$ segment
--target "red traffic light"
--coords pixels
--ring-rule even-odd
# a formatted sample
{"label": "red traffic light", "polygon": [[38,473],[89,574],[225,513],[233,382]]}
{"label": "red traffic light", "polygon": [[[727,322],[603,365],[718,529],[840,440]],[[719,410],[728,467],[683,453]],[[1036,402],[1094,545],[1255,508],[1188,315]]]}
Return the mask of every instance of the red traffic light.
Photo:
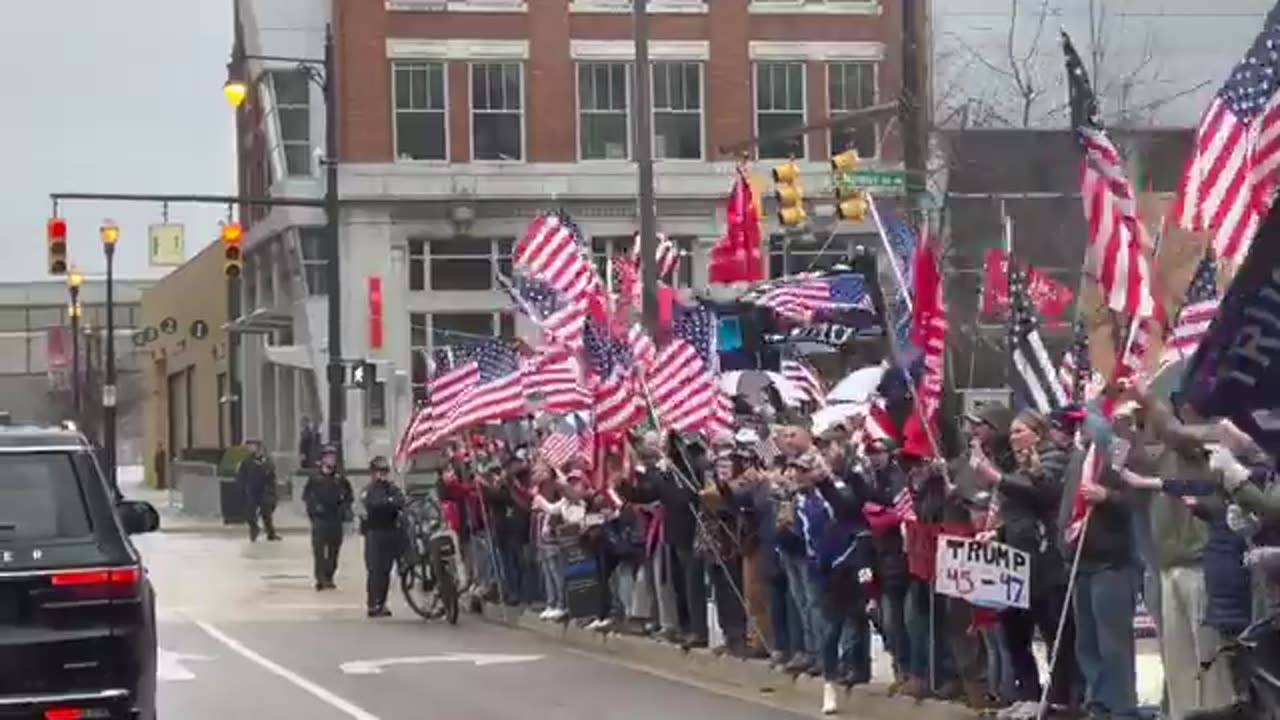
{"label": "red traffic light", "polygon": [[222,239],[224,243],[231,244],[237,244],[241,241],[242,235],[242,226],[238,223],[228,223],[222,226]]}
{"label": "red traffic light", "polygon": [[65,220],[58,217],[49,218],[47,225],[48,237],[50,242],[61,241],[65,243],[67,228]]}

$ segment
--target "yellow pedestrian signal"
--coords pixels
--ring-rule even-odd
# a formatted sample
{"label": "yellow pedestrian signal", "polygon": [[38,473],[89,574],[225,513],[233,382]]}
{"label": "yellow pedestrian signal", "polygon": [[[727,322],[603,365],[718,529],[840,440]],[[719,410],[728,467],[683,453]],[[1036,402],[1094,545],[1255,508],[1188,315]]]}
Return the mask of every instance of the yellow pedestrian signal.
{"label": "yellow pedestrian signal", "polygon": [[803,191],[799,181],[799,169],[795,162],[788,162],[774,168],[772,173],[775,184],[775,196],[778,206],[778,213],[779,221],[785,226],[795,227],[803,224],[806,218],[806,213],[803,206]]}
{"label": "yellow pedestrian signal", "polygon": [[61,218],[55,217],[49,219],[47,223],[48,269],[49,274],[57,276],[65,275],[68,269],[67,254],[67,229],[66,222]]}
{"label": "yellow pedestrian signal", "polygon": [[224,274],[229,278],[236,278],[240,276],[243,268],[243,260],[241,243],[242,235],[242,229],[239,223],[227,223],[222,226],[221,236],[224,249]]}

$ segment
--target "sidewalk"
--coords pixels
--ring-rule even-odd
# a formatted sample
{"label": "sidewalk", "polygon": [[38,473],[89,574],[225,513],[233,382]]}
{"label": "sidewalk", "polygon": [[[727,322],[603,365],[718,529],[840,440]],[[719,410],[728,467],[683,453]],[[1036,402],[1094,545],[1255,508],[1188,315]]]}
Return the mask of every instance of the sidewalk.
{"label": "sidewalk", "polygon": [[[143,470],[141,466],[121,466],[118,471],[118,480],[121,492],[128,499],[147,501],[155,507],[160,516],[160,533],[220,533],[246,535],[248,531],[243,523],[227,524],[219,517],[212,517],[192,515],[184,512],[179,501],[168,490],[159,490],[146,486],[143,481]],[[298,502],[291,501],[280,504],[273,516],[277,532],[283,535],[297,535],[310,533],[310,526]]]}
{"label": "sidewalk", "polygon": [[[582,628],[572,623],[565,624],[540,620],[533,613],[488,603],[482,616],[488,621],[529,632],[580,650],[609,656],[621,662],[637,666],[658,674],[755,694],[765,695],[815,708],[821,705],[822,679],[806,676],[794,678],[770,668],[767,662],[723,657],[704,649],[686,650],[648,637],[619,634],[607,634]],[[893,718],[905,715],[916,720],[945,720],[976,717],[976,713],[960,704],[930,700],[918,701],[889,695],[887,681],[892,672],[888,657],[873,634],[874,682],[852,689],[840,704],[847,715],[853,707],[860,718]],[[1154,641],[1139,641],[1137,662],[1139,703],[1159,706],[1164,670]],[[1047,664],[1041,644],[1035,648],[1043,666]]]}

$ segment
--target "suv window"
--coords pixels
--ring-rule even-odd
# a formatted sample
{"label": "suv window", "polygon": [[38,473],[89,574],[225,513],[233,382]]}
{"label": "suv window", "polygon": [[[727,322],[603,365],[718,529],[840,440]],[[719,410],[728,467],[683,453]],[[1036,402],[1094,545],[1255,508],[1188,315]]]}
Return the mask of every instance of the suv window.
{"label": "suv window", "polygon": [[60,453],[0,453],[0,543],[17,540],[79,539],[92,535],[92,526],[77,474],[69,454]]}

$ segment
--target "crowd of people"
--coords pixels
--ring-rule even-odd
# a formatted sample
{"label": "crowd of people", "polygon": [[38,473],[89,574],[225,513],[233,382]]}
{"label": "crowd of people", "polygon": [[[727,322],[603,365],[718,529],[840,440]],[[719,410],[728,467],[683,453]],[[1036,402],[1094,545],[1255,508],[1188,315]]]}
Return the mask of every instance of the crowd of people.
{"label": "crowd of people", "polygon": [[[1056,716],[1137,717],[1134,609],[1143,600],[1156,619],[1166,680],[1165,714],[1179,720],[1193,709],[1229,705],[1238,700],[1230,663],[1200,664],[1275,603],[1280,522],[1280,486],[1274,481],[1274,462],[1228,422],[1198,424],[1136,387],[1122,387],[1114,416],[1104,421],[1094,405],[1057,411],[1048,417],[991,403],[966,417],[967,451],[949,460],[864,433],[854,420],[813,433],[808,418],[799,415],[765,421],[739,416],[737,435],[712,441],[642,432],[601,454],[600,468],[579,457],[554,468],[533,448],[461,440],[449,446],[439,485],[443,516],[461,538],[476,598],[541,609],[545,621],[578,621],[603,632],[638,633],[694,649],[709,645],[708,598],[724,639],[715,652],[769,662],[781,671],[824,678],[823,712],[836,712],[840,688],[872,682],[872,632],[878,633],[892,660],[891,693],[953,700],[1004,716],[1036,716],[1046,682],[1048,706]],[[1002,542],[1032,557],[1029,608],[983,608],[934,592],[935,544],[942,533]],[[1110,457],[1095,481],[1080,481],[1086,442],[1107,446]],[[1077,496],[1091,508],[1081,533],[1066,532]],[[1033,651],[1038,635],[1054,662],[1047,673]]]}

